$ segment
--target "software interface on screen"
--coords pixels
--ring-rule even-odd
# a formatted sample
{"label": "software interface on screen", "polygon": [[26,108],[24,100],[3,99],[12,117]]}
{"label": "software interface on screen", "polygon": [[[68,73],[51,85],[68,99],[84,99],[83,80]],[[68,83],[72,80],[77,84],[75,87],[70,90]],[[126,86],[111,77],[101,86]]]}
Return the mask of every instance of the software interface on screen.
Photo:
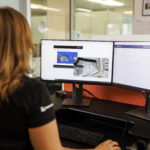
{"label": "software interface on screen", "polygon": [[42,40],[41,43],[41,78],[44,80],[48,80],[55,81],[59,80],[70,81],[77,81],[98,82],[103,82],[110,83],[112,79],[112,66],[113,46],[113,42],[108,42],[80,41],[69,41],[47,40]]}
{"label": "software interface on screen", "polygon": [[135,87],[142,89],[145,89],[150,90],[150,42],[115,42],[114,47],[114,54],[113,81],[114,83],[119,84]]}

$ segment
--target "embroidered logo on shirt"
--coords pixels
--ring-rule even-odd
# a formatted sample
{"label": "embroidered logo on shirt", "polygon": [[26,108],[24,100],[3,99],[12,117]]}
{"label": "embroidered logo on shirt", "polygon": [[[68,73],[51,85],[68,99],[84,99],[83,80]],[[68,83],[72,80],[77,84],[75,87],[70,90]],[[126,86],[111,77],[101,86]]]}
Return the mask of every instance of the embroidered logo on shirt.
{"label": "embroidered logo on shirt", "polygon": [[44,112],[48,109],[54,106],[53,102],[52,104],[45,106],[41,106],[40,108],[41,112]]}

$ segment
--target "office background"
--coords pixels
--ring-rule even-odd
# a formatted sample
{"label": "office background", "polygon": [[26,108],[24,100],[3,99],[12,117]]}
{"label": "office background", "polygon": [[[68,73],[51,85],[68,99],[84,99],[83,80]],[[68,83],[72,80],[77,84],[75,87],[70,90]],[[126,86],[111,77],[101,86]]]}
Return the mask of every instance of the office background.
{"label": "office background", "polygon": [[[35,68],[35,72],[33,73],[33,77],[40,77],[40,39],[48,39],[87,40],[109,40],[113,39],[118,40],[143,40],[148,41],[150,38],[150,28],[149,24],[150,22],[150,18],[149,14],[145,15],[143,12],[143,8],[145,8],[143,4],[144,0],[112,0],[112,2],[104,3],[100,0],[36,0],[8,0],[6,1],[0,0],[0,6],[8,5],[13,7],[23,13],[28,20],[30,24],[32,29],[34,42],[38,49],[38,53],[34,54],[32,60],[33,68]],[[115,101],[137,105],[145,106],[145,101],[143,93],[123,88],[94,85],[85,85],[85,88],[92,92],[95,96],[103,99],[107,99]],[[65,90],[70,90],[72,85],[65,84],[64,87]]]}

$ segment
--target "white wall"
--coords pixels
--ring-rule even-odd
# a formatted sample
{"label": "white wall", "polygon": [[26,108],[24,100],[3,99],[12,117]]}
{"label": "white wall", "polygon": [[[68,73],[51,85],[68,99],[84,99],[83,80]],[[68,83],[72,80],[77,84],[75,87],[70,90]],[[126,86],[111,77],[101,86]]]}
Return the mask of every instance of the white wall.
{"label": "white wall", "polygon": [[134,9],[134,29],[133,27],[134,31],[134,34],[150,34],[150,16],[142,16],[142,10],[143,4],[143,0],[135,0]]}
{"label": "white wall", "polygon": [[0,0],[0,6],[9,6],[19,11],[25,16],[28,21],[29,24],[31,24],[31,13],[30,4],[30,0]]}
{"label": "white wall", "polygon": [[14,8],[19,11],[20,9],[20,0],[0,0],[0,6],[10,6]]}

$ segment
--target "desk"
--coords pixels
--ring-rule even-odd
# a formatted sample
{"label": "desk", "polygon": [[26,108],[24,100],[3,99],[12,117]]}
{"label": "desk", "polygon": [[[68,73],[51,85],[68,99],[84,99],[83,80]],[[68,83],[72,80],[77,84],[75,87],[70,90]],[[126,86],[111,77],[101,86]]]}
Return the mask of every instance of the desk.
{"label": "desk", "polygon": [[[101,115],[107,116],[109,117],[113,117],[130,121],[134,122],[135,124],[130,130],[131,135],[133,135],[133,137],[137,138],[137,144],[139,148],[136,150],[149,150],[146,148],[150,142],[150,122],[127,114],[126,112],[127,112],[130,110],[138,108],[140,106],[135,106],[133,105],[116,102],[111,101],[109,100],[105,100],[95,99],[91,101],[91,105],[88,107],[73,107],[73,108],[89,112],[95,113]],[[56,112],[57,111],[63,108],[70,108],[70,106],[62,106],[63,99],[54,95],[51,95],[50,97],[54,104],[55,108]],[[81,146],[80,148],[85,148]],[[142,139],[142,143],[141,141]],[[143,143],[144,141],[144,145]]]}
{"label": "desk", "polygon": [[[125,113],[128,111],[132,109],[135,109],[139,107],[137,106],[121,103],[115,102],[107,100],[103,100],[95,99],[91,101],[91,105],[88,107],[74,107],[77,109],[95,113],[104,115],[112,117],[116,117],[121,119],[125,119],[129,121],[133,121],[135,124],[131,129],[131,133],[138,138],[141,138],[146,140],[150,140],[150,122],[131,116]],[[56,95],[50,95],[51,99],[54,103],[55,109],[56,111],[60,109],[65,106],[61,106],[63,99],[60,98],[55,96]],[[66,105],[65,107],[67,107]]]}

